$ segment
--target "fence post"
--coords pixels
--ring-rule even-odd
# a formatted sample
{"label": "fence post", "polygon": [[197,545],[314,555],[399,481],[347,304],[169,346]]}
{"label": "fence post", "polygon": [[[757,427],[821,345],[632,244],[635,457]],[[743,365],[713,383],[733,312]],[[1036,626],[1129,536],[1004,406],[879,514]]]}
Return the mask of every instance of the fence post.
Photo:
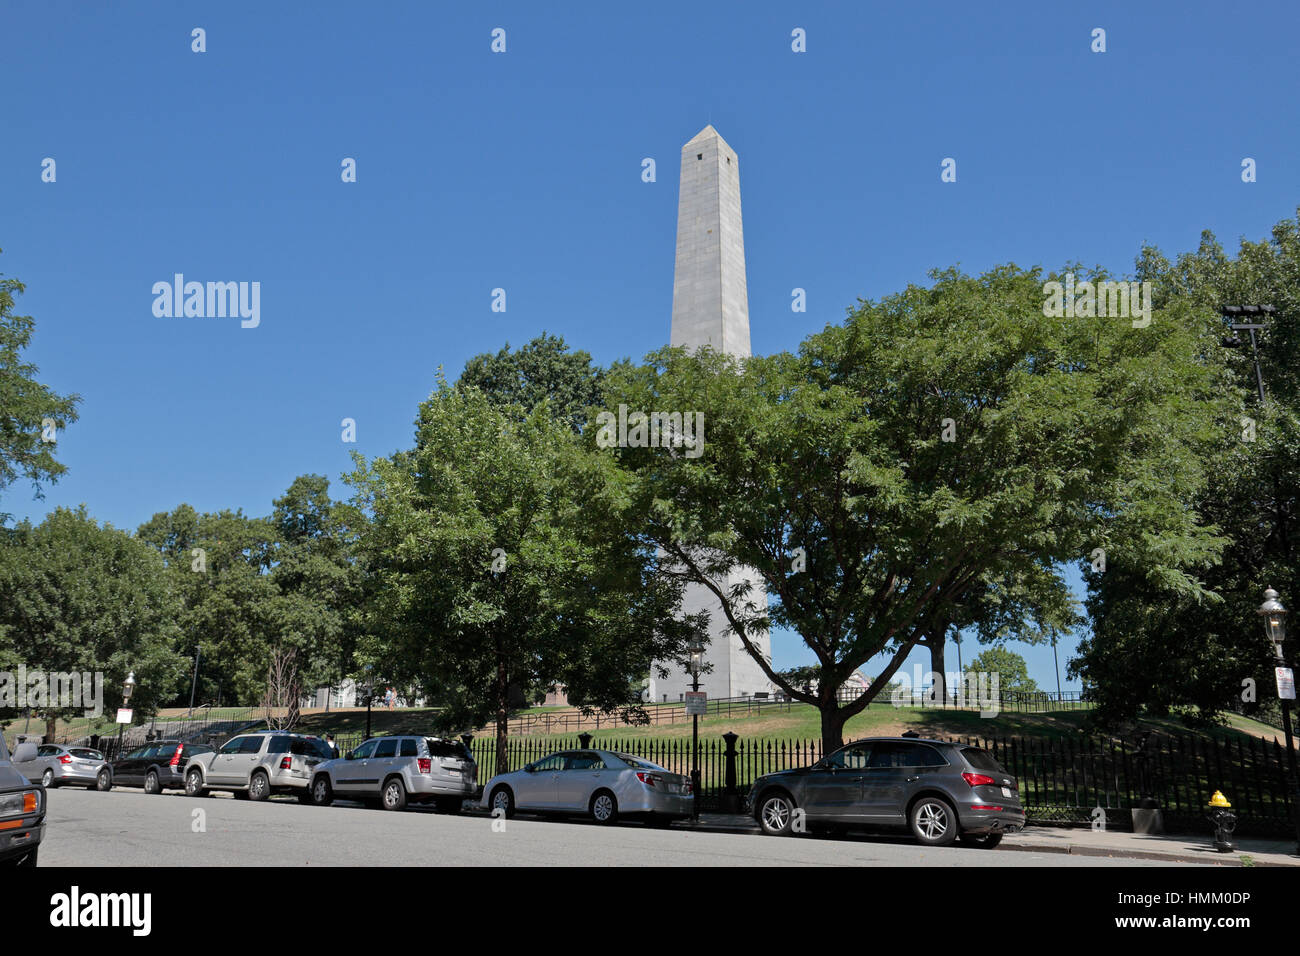
{"label": "fence post", "polygon": [[724,753],[725,763],[725,783],[722,802],[722,810],[726,813],[738,813],[740,809],[740,797],[737,787],[736,761],[737,753],[735,745],[740,736],[729,730],[722,736],[727,746]]}

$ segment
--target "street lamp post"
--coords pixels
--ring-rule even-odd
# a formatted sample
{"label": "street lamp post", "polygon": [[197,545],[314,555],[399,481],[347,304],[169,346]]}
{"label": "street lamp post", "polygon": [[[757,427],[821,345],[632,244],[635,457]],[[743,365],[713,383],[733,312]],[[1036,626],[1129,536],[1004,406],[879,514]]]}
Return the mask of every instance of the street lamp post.
{"label": "street lamp post", "polygon": [[[1279,680],[1279,694],[1287,743],[1287,753],[1291,811],[1297,839],[1297,854],[1300,854],[1300,778],[1297,774],[1297,765],[1291,714],[1291,699],[1283,694],[1282,682]],[[1280,603],[1278,593],[1269,587],[1264,593],[1264,602],[1257,611],[1263,621],[1266,635],[1273,647],[1277,668],[1286,668],[1282,647],[1285,636],[1285,618],[1288,610]],[[1294,695],[1294,678],[1290,681],[1292,698]]]}
{"label": "street lamp post", "polygon": [[[698,712],[692,715],[693,727],[692,762],[691,774],[693,798],[692,818],[696,823],[699,819],[700,802],[701,774],[699,764],[698,729]],[[689,668],[692,675],[692,691],[699,692],[699,680],[705,649],[703,644],[697,641],[688,646],[689,658]]]}
{"label": "street lamp post", "polygon": [[369,739],[371,735],[371,706],[373,694],[373,680],[372,665],[368,664],[365,667],[367,679],[366,684],[366,699],[367,703],[366,722],[366,730],[365,739]]}
{"label": "street lamp post", "polygon": [[[122,687],[123,709],[129,709],[130,700],[136,686],[136,681],[134,677],[134,672],[130,671],[127,678]],[[117,744],[117,752],[116,756],[120,759],[122,748],[122,740],[124,728],[124,724],[119,722],[119,734]]]}
{"label": "street lamp post", "polygon": [[[1264,329],[1266,325],[1250,322],[1232,322],[1229,327],[1233,334],[1222,339],[1222,344],[1229,348],[1239,348],[1244,344],[1235,333],[1248,330],[1256,373],[1258,394],[1261,402],[1265,400],[1262,373],[1259,361],[1259,353],[1256,332]],[[1243,315],[1273,315],[1276,311],[1275,305],[1249,305],[1245,306],[1229,305],[1221,306],[1220,313],[1224,318],[1234,319]]]}

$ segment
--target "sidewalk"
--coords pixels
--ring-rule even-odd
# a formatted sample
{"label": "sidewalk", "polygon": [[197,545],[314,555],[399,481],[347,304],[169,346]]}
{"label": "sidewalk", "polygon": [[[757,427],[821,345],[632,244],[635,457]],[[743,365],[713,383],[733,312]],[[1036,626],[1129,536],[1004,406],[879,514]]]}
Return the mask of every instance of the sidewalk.
{"label": "sidewalk", "polygon": [[[1237,851],[1221,854],[1213,848],[1211,835],[1169,835],[1157,836],[1116,831],[1096,831],[1086,828],[1031,826],[1020,833],[1004,837],[999,849],[1007,851],[1028,851],[1165,861],[1172,864],[1186,862],[1232,866],[1300,866],[1300,857],[1295,854],[1295,841],[1246,838],[1236,840]],[[750,816],[716,813],[703,813],[697,826],[686,820],[675,824],[674,828],[709,831],[760,834],[760,828]],[[880,839],[895,840],[893,834],[880,834]],[[864,835],[850,839],[871,839]]]}

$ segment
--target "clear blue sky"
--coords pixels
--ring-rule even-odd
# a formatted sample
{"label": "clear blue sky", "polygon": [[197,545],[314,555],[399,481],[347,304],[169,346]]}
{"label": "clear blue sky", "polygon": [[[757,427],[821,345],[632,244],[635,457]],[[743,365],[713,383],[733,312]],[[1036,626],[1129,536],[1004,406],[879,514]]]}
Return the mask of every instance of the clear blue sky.
{"label": "clear blue sky", "polygon": [[[658,348],[669,336],[679,147],[710,121],[741,156],[753,350],[790,350],[861,297],[878,298],[953,262],[972,272],[1003,262],[1054,266],[1073,259],[1126,273],[1144,241],[1171,253],[1193,247],[1206,227],[1232,248],[1241,236],[1260,238],[1300,202],[1300,148],[1294,47],[1300,8],[1289,3],[913,4],[496,4],[344,4],[4,3],[0,171],[0,271],[29,284],[18,310],[38,320],[31,357],[50,386],[85,397],[81,420],[59,440],[69,473],[40,503],[21,485],[5,493],[5,510],[38,518],[55,505],[85,502],[97,518],[128,528],[180,503],[262,514],[298,473],[324,472],[340,495],[350,447],[375,456],[408,444],[417,403],[429,393],[439,364],[454,378],[468,356],[551,331],[605,362]],[[243,330],[236,319],[155,319],[151,286],[180,272],[197,281],[260,281],[261,327]],[[1050,648],[1026,652],[1038,683],[1054,685]],[[778,666],[804,662],[797,638],[776,637]],[[790,312],[791,288],[807,289],[808,312]],[[357,159],[358,183],[340,182],[342,158]],[[492,288],[507,289],[507,313],[489,311]],[[939,182],[943,158],[957,159],[957,183]],[[340,441],[342,418],[357,420],[356,446]],[[1241,182],[1240,161],[1257,159],[1258,183]],[[491,30],[506,29],[507,53],[490,53]],[[207,30],[207,53],[191,53],[192,28]],[[1092,28],[1106,29],[1107,53],[1090,52]],[[657,160],[658,182],[641,182],[642,158]],[[793,28],[807,30],[807,53],[790,51]],[[57,183],[40,181],[45,157],[57,160]]]}

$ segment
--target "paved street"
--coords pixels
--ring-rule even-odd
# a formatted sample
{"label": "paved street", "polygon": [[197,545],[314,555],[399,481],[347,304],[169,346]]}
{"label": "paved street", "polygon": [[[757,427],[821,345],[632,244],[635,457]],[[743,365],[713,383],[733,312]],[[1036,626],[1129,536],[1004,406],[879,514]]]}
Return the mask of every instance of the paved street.
{"label": "paved street", "polygon": [[[138,866],[183,865],[191,866],[566,865],[684,865],[688,866],[807,865],[1137,867],[1162,865],[1155,862],[1004,850],[926,849],[901,840],[774,838],[745,834],[654,830],[631,822],[614,828],[520,817],[505,822],[505,832],[493,832],[493,821],[483,815],[447,816],[420,809],[395,814],[350,804],[318,809],[280,798],[261,804],[220,796],[196,800],[178,793],[147,797],[142,791],[117,789],[109,793],[57,789],[50,792],[49,828],[41,853],[41,865]],[[202,810],[207,832],[194,832],[198,810]]]}

